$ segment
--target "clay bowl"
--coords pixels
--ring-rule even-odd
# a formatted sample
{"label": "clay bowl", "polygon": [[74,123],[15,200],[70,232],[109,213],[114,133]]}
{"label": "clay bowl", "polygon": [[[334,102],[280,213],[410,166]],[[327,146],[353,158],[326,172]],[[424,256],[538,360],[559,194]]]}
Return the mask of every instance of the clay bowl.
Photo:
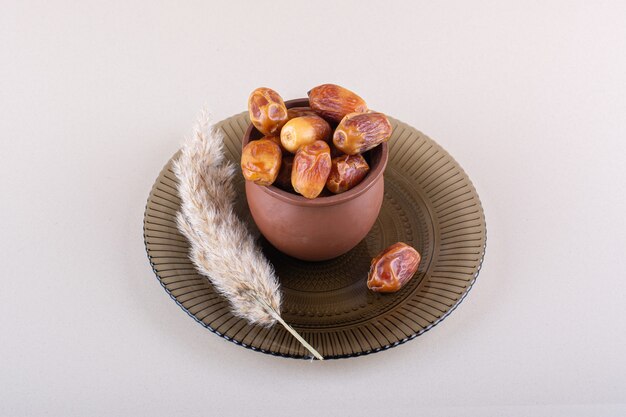
{"label": "clay bowl", "polygon": [[[335,258],[347,252],[354,247],[367,235],[377,218],[383,201],[384,187],[383,175],[388,159],[388,147],[385,143],[363,154],[370,166],[370,171],[360,184],[352,189],[337,195],[321,196],[315,199],[309,199],[280,189],[274,186],[259,186],[249,181],[245,181],[246,198],[253,218],[260,231],[269,242],[283,253],[302,260],[311,261],[320,261]],[[251,123],[244,134],[242,146],[263,136]],[[296,99],[285,102],[287,108],[309,106],[309,99]]]}

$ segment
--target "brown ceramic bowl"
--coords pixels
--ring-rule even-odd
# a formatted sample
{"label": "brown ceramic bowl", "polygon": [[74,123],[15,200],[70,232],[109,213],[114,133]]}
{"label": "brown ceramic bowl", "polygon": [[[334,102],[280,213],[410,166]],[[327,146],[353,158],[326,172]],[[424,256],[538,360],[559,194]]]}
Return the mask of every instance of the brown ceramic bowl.
{"label": "brown ceramic bowl", "polygon": [[[344,193],[310,199],[285,191],[273,186],[266,187],[257,185],[249,181],[245,181],[246,198],[253,218],[260,231],[269,242],[283,253],[302,260],[317,261],[332,259],[347,252],[358,244],[369,232],[377,218],[383,201],[384,186],[383,175],[388,159],[388,147],[385,143],[363,154],[370,164],[370,171],[360,184]],[[249,142],[263,136],[251,123],[243,137],[243,147]],[[287,108],[309,106],[308,99],[296,99],[285,102]]]}

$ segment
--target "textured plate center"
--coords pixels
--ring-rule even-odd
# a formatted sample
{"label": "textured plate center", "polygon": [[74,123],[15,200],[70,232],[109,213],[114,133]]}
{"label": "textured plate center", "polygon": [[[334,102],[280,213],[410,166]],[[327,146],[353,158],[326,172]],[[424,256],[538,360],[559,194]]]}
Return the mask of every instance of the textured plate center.
{"label": "textured plate center", "polygon": [[[427,212],[424,201],[414,191],[410,193],[403,188],[391,169],[386,175],[385,196],[379,217],[367,237],[349,252],[335,259],[319,262],[306,262],[284,255],[269,244],[265,239],[261,239],[263,249],[267,257],[273,264],[281,282],[284,294],[283,314],[287,320],[301,327],[323,327],[355,323],[383,313],[397,304],[399,300],[416,288],[431,262],[431,256],[433,252],[432,219],[423,214]],[[409,285],[399,294],[389,295],[374,293],[368,290],[365,284],[371,259],[388,246],[398,241],[402,241],[416,247],[423,256],[419,272]]]}

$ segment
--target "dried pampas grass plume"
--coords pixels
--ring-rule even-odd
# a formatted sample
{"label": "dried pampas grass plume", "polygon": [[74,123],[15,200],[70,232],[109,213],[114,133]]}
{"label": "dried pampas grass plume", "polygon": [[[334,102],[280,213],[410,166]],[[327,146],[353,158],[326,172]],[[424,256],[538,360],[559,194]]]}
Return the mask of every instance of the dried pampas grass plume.
{"label": "dried pampas grass plume", "polygon": [[207,113],[203,112],[192,135],[183,146],[180,157],[174,164],[174,171],[179,181],[179,193],[182,201],[181,210],[177,216],[178,227],[190,242],[190,258],[200,273],[209,278],[216,290],[229,300],[234,314],[255,324],[269,327],[278,321],[306,348],[319,360],[324,358],[280,317],[281,297],[279,284],[273,268],[257,246],[245,225],[233,212],[235,193],[231,180],[235,172],[235,166],[225,159],[223,152],[223,133],[214,125],[210,125]]}

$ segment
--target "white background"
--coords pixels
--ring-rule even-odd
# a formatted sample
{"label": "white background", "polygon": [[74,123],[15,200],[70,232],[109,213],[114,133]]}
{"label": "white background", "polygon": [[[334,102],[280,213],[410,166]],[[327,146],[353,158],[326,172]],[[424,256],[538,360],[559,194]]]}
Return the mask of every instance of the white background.
{"label": "white background", "polygon": [[[262,416],[326,416],[434,415],[444,416],[625,416],[626,408],[626,2],[509,1],[400,3],[391,1],[310,2],[108,1],[4,1],[0,3],[0,410],[1,416]],[[191,320],[162,290],[149,267],[142,241],[142,217],[148,192],[162,166],[178,148],[205,103],[218,120],[244,110],[250,90],[269,85],[287,98],[303,97],[310,87],[325,82],[337,82],[358,92],[371,106],[409,123],[437,140],[461,163],[476,185],[486,212],[488,243],[485,267],[469,296],[443,324],[412,342],[386,352],[355,359],[314,363],[281,359],[249,351],[220,339]]]}

